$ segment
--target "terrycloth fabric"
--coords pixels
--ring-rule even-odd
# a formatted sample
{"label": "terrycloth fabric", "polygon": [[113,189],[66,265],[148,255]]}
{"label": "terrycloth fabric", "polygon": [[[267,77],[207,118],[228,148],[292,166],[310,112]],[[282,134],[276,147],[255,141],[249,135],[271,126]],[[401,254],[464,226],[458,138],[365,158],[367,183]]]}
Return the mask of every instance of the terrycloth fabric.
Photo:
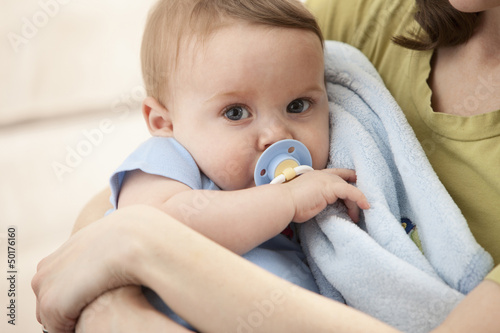
{"label": "terrycloth fabric", "polygon": [[[427,332],[439,324],[467,293],[479,283],[493,266],[492,258],[474,239],[461,212],[452,200],[430,166],[422,149],[404,115],[385,87],[377,72],[361,52],[341,42],[327,42],[325,50],[326,58],[326,77],[331,113],[331,130],[330,167],[356,169],[357,185],[368,198],[372,208],[364,212],[364,219],[357,225],[350,221],[342,204],[331,205],[314,219],[300,227],[303,247],[322,294],[340,300],[405,332]],[[402,227],[401,218],[409,219],[417,228],[423,250],[423,254]]]}

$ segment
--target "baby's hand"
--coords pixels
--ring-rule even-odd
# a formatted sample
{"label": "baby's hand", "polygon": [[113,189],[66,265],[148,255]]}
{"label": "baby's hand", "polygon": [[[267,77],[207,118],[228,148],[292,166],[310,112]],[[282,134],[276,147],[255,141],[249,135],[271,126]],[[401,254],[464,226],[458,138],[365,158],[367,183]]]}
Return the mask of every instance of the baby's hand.
{"label": "baby's hand", "polygon": [[315,216],[325,208],[328,204],[332,204],[339,199],[343,200],[348,210],[348,214],[355,223],[359,220],[359,208],[369,210],[370,206],[364,194],[356,187],[347,182],[356,182],[356,175],[353,170],[345,169],[325,169],[323,170],[316,170],[305,173],[289,182],[281,186],[287,186],[292,198],[295,209],[295,213],[293,219],[294,222],[304,222]]}

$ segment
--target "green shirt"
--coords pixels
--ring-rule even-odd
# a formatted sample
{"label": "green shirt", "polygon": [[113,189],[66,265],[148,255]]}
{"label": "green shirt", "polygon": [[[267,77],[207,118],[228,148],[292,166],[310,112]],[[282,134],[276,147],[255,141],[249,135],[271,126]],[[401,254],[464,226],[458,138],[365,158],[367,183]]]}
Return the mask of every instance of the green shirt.
{"label": "green shirt", "polygon": [[500,284],[500,265],[499,265],[493,269],[488,275],[486,278],[486,279],[494,281]]}
{"label": "green shirt", "polygon": [[[462,211],[476,239],[494,258],[496,265],[500,264],[500,110],[470,117],[466,117],[434,112],[431,107],[431,91],[427,82],[431,70],[430,63],[434,51],[415,51],[403,48],[393,43],[391,38],[420,28],[413,18],[415,0],[308,0],[307,5],[316,17],[326,39],[339,40],[350,44],[361,50],[371,61],[377,69],[388,88],[401,107],[428,157],[430,162],[440,179]],[[487,90],[487,78],[484,85]],[[471,100],[475,97],[471,91]]]}

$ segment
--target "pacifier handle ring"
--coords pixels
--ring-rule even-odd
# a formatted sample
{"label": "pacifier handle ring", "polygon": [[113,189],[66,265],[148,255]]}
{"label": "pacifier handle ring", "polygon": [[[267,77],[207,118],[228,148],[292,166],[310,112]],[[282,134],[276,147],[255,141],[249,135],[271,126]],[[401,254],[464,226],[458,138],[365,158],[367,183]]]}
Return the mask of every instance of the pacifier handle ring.
{"label": "pacifier handle ring", "polygon": [[[301,165],[292,169],[294,170],[296,175],[292,179],[288,179],[291,180],[295,178],[300,175],[310,171],[311,171],[315,170],[311,167],[306,165]],[[273,179],[270,183],[271,184],[280,184],[286,182],[287,180],[284,174],[282,173]]]}

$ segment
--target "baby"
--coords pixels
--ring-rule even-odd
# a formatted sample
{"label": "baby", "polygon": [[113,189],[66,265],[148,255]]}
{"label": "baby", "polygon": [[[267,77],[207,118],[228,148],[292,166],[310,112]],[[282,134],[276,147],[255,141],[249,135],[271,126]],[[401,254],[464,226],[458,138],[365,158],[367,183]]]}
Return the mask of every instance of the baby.
{"label": "baby", "polygon": [[[111,178],[112,202],[117,209],[134,204],[148,204],[159,208],[207,237],[275,274],[312,291],[318,291],[293,229],[287,228],[292,221],[299,223],[309,220],[330,204],[342,198],[353,221],[358,219],[359,208],[368,209],[369,205],[364,195],[350,183],[356,181],[353,170],[325,169],[329,156],[329,110],[324,78],[323,39],[315,20],[298,0],[160,0],[152,10],[144,34],[142,48],[142,68],[148,96],[143,103],[143,115],[152,137],[130,155]],[[255,186],[253,175],[257,160],[270,145],[284,139],[293,139],[302,142],[311,153],[313,170],[283,184]]]}

